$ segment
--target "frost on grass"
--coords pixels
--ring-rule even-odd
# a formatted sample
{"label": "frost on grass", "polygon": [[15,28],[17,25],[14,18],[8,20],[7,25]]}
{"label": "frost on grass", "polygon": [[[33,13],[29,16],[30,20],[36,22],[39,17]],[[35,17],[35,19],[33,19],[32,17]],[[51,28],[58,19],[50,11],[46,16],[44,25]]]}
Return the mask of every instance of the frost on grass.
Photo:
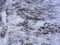
{"label": "frost on grass", "polygon": [[2,5],[1,9],[2,8],[0,11],[0,45],[60,45],[60,4],[59,0],[6,0],[5,2],[5,0],[1,2],[1,7]]}

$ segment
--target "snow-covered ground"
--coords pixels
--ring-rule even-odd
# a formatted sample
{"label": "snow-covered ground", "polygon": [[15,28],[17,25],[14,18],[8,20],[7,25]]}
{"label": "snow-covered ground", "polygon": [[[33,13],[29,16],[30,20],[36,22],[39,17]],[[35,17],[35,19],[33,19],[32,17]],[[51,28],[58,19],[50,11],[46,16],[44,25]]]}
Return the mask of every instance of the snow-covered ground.
{"label": "snow-covered ground", "polygon": [[0,6],[1,4],[0,9],[0,45],[60,45],[60,0],[2,0],[4,1],[0,1]]}

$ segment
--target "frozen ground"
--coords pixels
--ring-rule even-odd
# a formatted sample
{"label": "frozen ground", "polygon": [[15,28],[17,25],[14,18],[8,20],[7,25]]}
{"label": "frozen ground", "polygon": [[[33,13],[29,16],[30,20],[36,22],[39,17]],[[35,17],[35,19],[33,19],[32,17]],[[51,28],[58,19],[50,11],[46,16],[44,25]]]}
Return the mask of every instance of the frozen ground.
{"label": "frozen ground", "polygon": [[1,0],[0,3],[0,45],[60,45],[60,0]]}

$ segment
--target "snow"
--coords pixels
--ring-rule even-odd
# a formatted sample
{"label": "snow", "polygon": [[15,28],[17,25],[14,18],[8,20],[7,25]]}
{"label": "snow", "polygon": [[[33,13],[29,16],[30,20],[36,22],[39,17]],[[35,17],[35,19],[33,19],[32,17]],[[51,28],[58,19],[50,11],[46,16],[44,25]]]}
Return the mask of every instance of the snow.
{"label": "snow", "polygon": [[4,6],[6,7],[3,7],[1,12],[0,12],[2,19],[2,21],[0,21],[0,45],[60,45],[60,1],[58,0],[6,0],[6,2]]}

